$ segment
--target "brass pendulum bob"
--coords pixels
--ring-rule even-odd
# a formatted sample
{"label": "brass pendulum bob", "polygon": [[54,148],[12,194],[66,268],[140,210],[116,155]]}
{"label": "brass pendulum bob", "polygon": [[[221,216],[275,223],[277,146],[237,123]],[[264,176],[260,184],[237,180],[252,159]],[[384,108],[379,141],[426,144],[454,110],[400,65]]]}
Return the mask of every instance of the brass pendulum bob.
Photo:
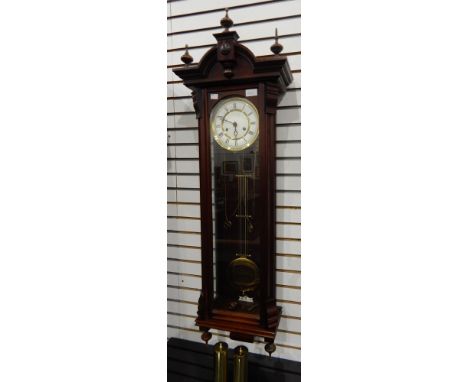
{"label": "brass pendulum bob", "polygon": [[228,347],[227,343],[223,342],[218,342],[214,347],[214,364],[215,362],[214,369],[215,375],[214,382],[227,382],[227,359]]}
{"label": "brass pendulum bob", "polygon": [[247,369],[248,371],[248,349],[244,346],[239,346],[234,349],[234,375],[233,382],[247,382],[248,380]]}

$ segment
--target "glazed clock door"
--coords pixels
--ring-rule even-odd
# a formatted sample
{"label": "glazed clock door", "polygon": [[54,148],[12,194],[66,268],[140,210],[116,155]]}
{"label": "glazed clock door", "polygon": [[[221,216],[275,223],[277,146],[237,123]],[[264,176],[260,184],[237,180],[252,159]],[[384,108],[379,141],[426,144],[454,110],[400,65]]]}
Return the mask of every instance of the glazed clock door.
{"label": "glazed clock door", "polygon": [[226,96],[217,102],[211,110],[210,118],[212,175],[213,193],[213,209],[214,287],[215,293],[214,308],[258,314],[258,305],[260,278],[260,235],[258,214],[259,194],[259,144],[260,128],[259,113],[253,102],[246,98],[237,96]]}

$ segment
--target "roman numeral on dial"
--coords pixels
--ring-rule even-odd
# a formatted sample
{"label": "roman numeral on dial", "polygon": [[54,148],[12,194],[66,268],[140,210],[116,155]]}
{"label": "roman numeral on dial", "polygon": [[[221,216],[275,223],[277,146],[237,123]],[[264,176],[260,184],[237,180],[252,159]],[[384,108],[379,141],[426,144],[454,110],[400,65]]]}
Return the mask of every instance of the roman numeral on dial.
{"label": "roman numeral on dial", "polygon": [[213,136],[215,140],[223,149],[239,152],[245,149],[256,142],[259,134],[259,129],[257,126],[259,123],[258,116],[258,112],[254,104],[242,97],[233,96],[220,101],[217,103],[212,111],[210,122]]}

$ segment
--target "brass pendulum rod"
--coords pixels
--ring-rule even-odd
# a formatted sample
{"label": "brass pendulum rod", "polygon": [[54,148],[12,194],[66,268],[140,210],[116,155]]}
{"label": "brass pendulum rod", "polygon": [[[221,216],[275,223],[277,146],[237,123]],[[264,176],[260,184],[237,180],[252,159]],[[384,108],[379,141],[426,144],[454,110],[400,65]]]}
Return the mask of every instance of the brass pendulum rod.
{"label": "brass pendulum rod", "polygon": [[239,212],[235,216],[240,219],[240,230],[242,245],[241,251],[245,257],[249,257],[248,250],[248,232],[251,232],[249,225],[251,225],[250,220],[253,216],[249,214],[248,207],[248,201],[249,187],[248,180],[250,176],[246,175],[236,174],[238,185]]}
{"label": "brass pendulum rod", "polygon": [[214,372],[215,376],[214,381],[217,382],[227,382],[227,359],[228,347],[227,343],[223,342],[218,342],[214,347]]}
{"label": "brass pendulum rod", "polygon": [[233,382],[247,382],[248,378],[248,373],[247,375],[248,367],[248,349],[244,346],[239,346],[234,349],[234,358],[233,362],[234,366],[234,375]]}
{"label": "brass pendulum rod", "polygon": [[245,215],[244,222],[244,253],[247,253],[247,200],[248,194],[247,196],[248,190],[247,185],[248,185],[247,181],[247,177],[245,177],[244,180],[244,217]]}

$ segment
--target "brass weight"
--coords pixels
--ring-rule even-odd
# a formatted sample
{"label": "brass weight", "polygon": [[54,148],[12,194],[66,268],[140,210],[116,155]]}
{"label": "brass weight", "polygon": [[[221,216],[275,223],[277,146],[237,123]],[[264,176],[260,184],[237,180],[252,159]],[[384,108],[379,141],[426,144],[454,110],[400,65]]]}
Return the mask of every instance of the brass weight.
{"label": "brass weight", "polygon": [[215,375],[214,382],[227,382],[227,361],[228,347],[227,343],[223,342],[218,342],[214,347],[214,361],[215,365],[214,366]]}
{"label": "brass weight", "polygon": [[239,346],[234,349],[234,377],[233,382],[247,382],[248,380],[247,369],[248,371],[248,349],[244,346]]}

